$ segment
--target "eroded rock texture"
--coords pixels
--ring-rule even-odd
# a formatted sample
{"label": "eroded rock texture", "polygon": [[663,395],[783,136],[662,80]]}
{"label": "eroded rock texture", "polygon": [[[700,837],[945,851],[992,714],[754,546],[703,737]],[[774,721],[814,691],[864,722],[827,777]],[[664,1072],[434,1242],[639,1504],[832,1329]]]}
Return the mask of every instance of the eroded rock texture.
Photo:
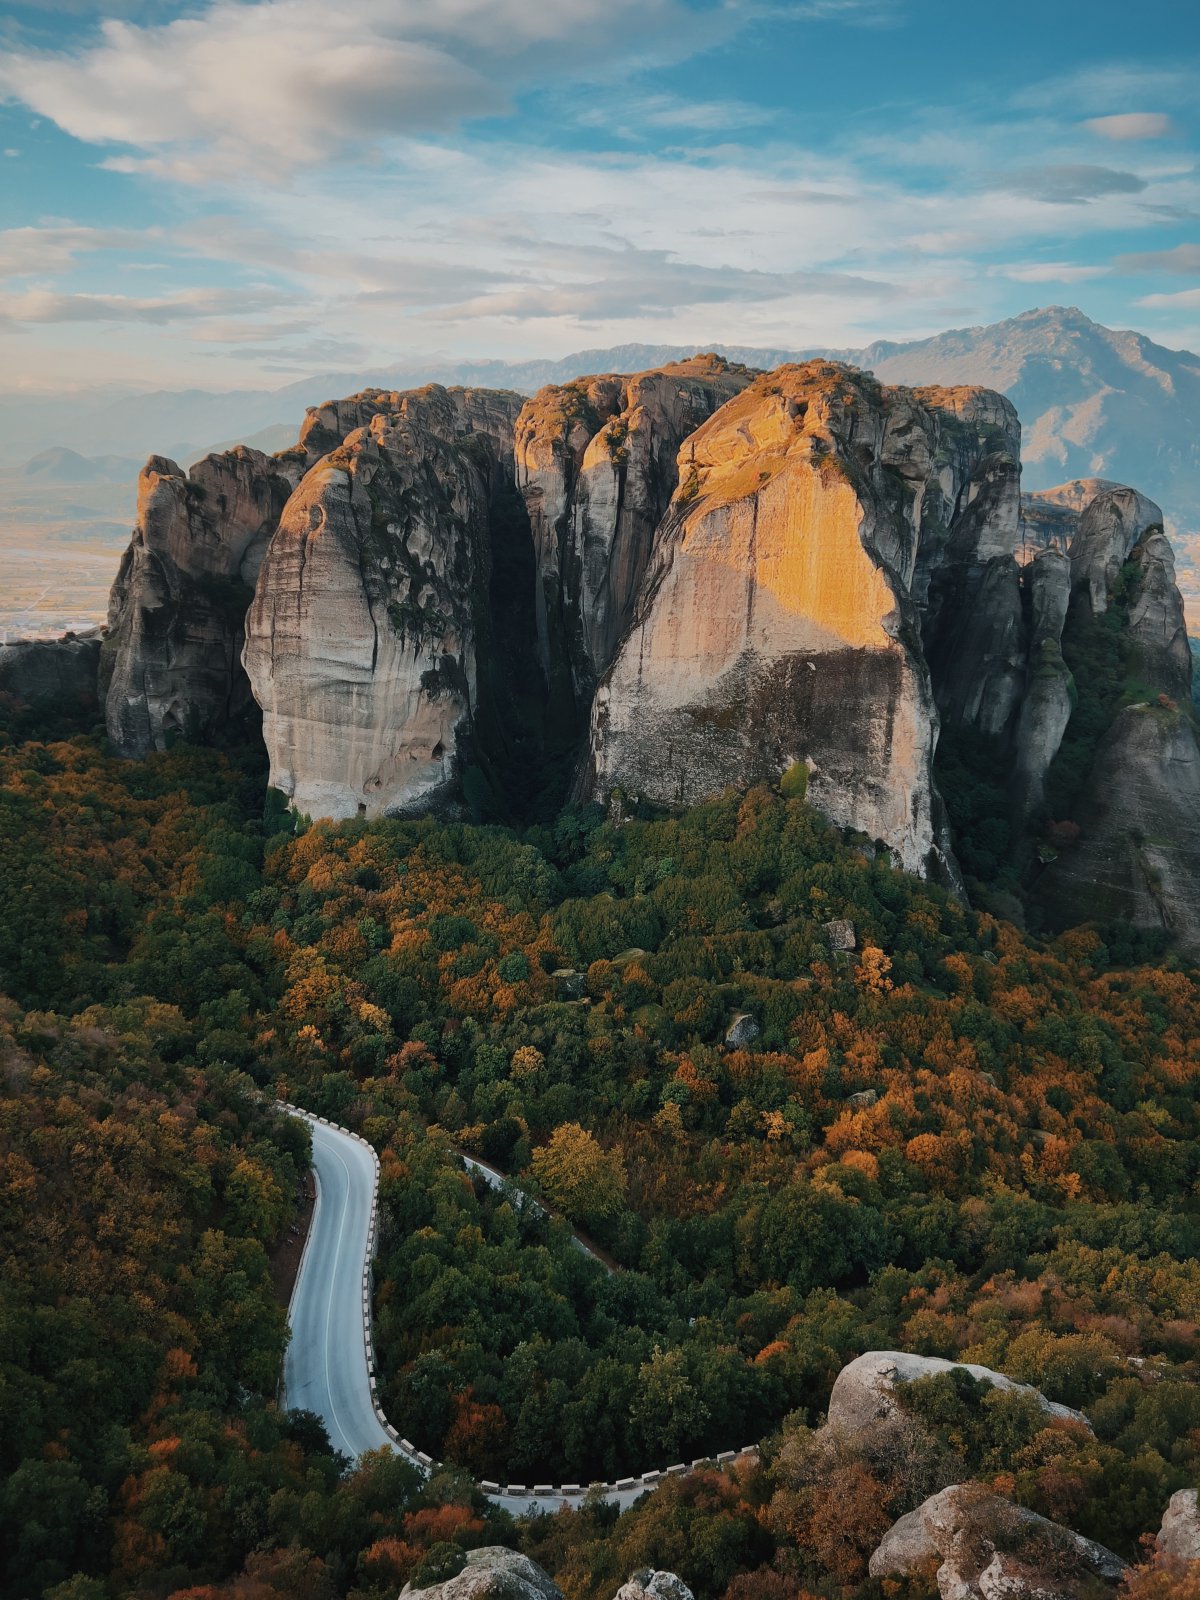
{"label": "eroded rock texture", "polygon": [[677,455],[684,440],[751,380],[751,373],[714,356],[704,356],[629,377],[611,374],[544,389],[523,408],[515,432],[516,477],[529,512],[537,565],[536,609],[539,650],[546,679],[585,713],[592,694],[630,620],[657,529],[677,484]]}
{"label": "eroded rock texture", "polygon": [[561,1591],[540,1566],[521,1553],[502,1546],[487,1546],[467,1551],[463,1567],[455,1577],[417,1589],[409,1582],[400,1592],[405,1597],[419,1594],[429,1600],[562,1600]]}
{"label": "eroded rock texture", "polygon": [[489,511],[501,477],[519,402],[516,397],[432,388],[410,394],[360,397],[317,413],[309,441],[365,414],[369,419],[311,467],[289,501],[267,552],[248,623],[244,663],[263,714],[272,781],[303,815],[338,818],[416,809],[446,794],[455,777],[476,704],[479,635],[485,621],[491,563]]}
{"label": "eroded rock texture", "polygon": [[974,391],[888,391],[851,369],[819,361],[762,376],[687,440],[679,456],[680,483],[658,535],[634,621],[597,693],[592,715],[592,787],[601,791],[617,783],[663,801],[693,802],[724,787],[775,778],[796,760],[809,765],[809,798],[836,822],[883,839],[911,869],[949,871],[932,770],[939,716],[921,632],[924,624],[951,714],[964,720],[1009,716],[1015,701],[1003,626],[981,639],[962,632],[955,614],[961,585],[1009,584],[1017,616],[1017,421],[1006,401]]}
{"label": "eroded rock texture", "polygon": [[1127,1567],[1124,1561],[1106,1548],[972,1483],[947,1487],[896,1522],[870,1560],[870,1575],[877,1578],[935,1574],[942,1600],[1089,1600],[1098,1593],[1115,1593]]}
{"label": "eroded rock texture", "polygon": [[19,641],[0,645],[0,690],[28,706],[47,701],[78,707],[83,712],[94,710],[101,640],[99,629],[84,635],[69,634],[60,639]]}
{"label": "eroded rock texture", "polygon": [[[1054,926],[1082,920],[1123,921],[1169,934],[1187,948],[1200,947],[1200,747],[1191,713],[1192,661],[1170,545],[1163,532],[1161,509],[1132,489],[1099,480],[1081,480],[1039,497],[1067,508],[1075,521],[1069,551],[1069,610],[1058,634],[1072,660],[1093,661],[1099,640],[1119,679],[1110,721],[1096,743],[1072,813],[1081,836],[1046,867],[1034,886],[1035,901]],[[1032,729],[1027,741],[1018,740],[1018,773],[1029,808],[1041,802],[1045,774],[1071,724],[1069,712],[1089,685],[1072,682],[1062,651],[1044,646],[1041,672],[1032,674],[1021,718]],[[1062,605],[1056,577],[1053,608],[1044,608],[1048,635]],[[1045,553],[1033,563],[1034,571],[1059,558]]]}
{"label": "eroded rock texture", "polygon": [[99,681],[110,739],[125,756],[140,756],[164,747],[172,734],[207,739],[238,720],[251,706],[248,686],[240,668],[244,619],[265,549],[296,478],[295,469],[255,450],[240,447],[202,459],[187,473],[169,459],[151,456],[139,479],[137,522],[110,596],[108,630],[101,656]]}
{"label": "eroded rock texture", "polygon": [[847,1436],[868,1433],[902,1414],[896,1390],[906,1383],[959,1370],[995,1388],[1033,1397],[1049,1417],[1091,1430],[1090,1424],[1081,1412],[1049,1400],[1036,1389],[983,1366],[900,1351],[870,1351],[847,1364],[838,1374],[830,1398],[826,1425]]}

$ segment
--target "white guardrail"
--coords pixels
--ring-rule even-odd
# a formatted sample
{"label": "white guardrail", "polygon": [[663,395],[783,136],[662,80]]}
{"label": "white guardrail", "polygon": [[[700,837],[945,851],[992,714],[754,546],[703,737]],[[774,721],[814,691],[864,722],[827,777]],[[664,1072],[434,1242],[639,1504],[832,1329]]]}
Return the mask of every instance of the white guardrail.
{"label": "white guardrail", "polygon": [[[540,1500],[579,1501],[589,1493],[627,1503],[649,1491],[665,1477],[680,1475],[714,1464],[725,1468],[740,1457],[759,1457],[759,1446],[750,1444],[739,1450],[731,1450],[608,1482],[523,1485],[476,1479],[478,1487],[487,1498],[501,1504],[517,1500]],[[370,1267],[377,1246],[380,1164],[377,1152],[360,1134],[288,1102],[278,1101],[279,1109],[330,1128],[363,1145],[372,1156],[374,1175],[369,1229],[362,1275],[362,1307],[364,1344],[373,1410],[379,1423],[396,1450],[427,1476],[444,1465],[401,1435],[386,1416],[378,1399],[373,1336]],[[503,1175],[474,1158],[467,1158],[473,1168],[502,1179]],[[577,1245],[596,1260],[595,1252],[575,1235]]]}

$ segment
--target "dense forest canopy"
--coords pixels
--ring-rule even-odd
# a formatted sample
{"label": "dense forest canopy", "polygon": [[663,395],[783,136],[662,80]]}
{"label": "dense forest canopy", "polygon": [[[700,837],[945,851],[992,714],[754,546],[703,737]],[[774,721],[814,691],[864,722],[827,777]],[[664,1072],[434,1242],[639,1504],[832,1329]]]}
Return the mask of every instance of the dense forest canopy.
{"label": "dense forest canopy", "polygon": [[[1094,1438],[952,1381],[915,1386],[905,1401],[944,1460],[1134,1559],[1171,1493],[1200,1474],[1197,1078],[1200,1072],[1200,990],[1195,973],[1120,929],[1078,929],[1043,943],[894,869],[885,853],[829,828],[800,796],[759,787],[674,816],[574,808],[523,831],[438,819],[295,827],[248,752],[177,748],[139,763],[114,760],[98,737],[11,711],[0,760],[0,1234],[0,1453],[7,1592],[76,1600],[189,1593],[383,1596],[472,1543],[521,1542],[577,1600],[606,1600],[634,1565],[672,1566],[707,1600],[880,1595],[864,1559],[935,1468],[926,1450],[892,1473],[848,1450],[832,1459],[815,1433],[839,1367],[866,1348],[901,1348],[994,1366],[1087,1413]],[[308,1151],[303,1129],[271,1112],[276,1093],[357,1128],[381,1151],[383,1212],[374,1305],[384,1407],[423,1448],[459,1466],[425,1487],[397,1460],[345,1471],[313,1419],[274,1404],[285,1328],[268,1261],[289,1228]],[[763,1465],[673,1480],[617,1522],[603,1507],[514,1529],[466,1476],[584,1482],[761,1439]],[[544,1212],[466,1178],[455,1151],[481,1155],[549,1204]],[[613,1273],[571,1248],[569,1223],[587,1230],[618,1268]]]}

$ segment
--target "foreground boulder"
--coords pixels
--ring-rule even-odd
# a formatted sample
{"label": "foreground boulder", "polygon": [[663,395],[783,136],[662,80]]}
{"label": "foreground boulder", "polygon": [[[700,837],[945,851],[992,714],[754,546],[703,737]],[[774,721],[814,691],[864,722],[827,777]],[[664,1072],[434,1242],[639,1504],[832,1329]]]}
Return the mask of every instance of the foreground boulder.
{"label": "foreground boulder", "polygon": [[478,642],[485,615],[491,559],[489,509],[503,466],[492,438],[472,431],[478,416],[516,418],[517,398],[431,388],[372,400],[361,408],[345,403],[351,421],[364,409],[371,418],[312,466],[289,500],[267,553],[246,627],[245,665],[262,717],[273,783],[301,814],[338,819],[428,807],[451,792],[459,771],[477,697]]}
{"label": "foreground boulder", "polygon": [[1197,1489],[1178,1490],[1171,1498],[1156,1539],[1156,1549],[1160,1557],[1176,1563],[1200,1563],[1200,1511]]}
{"label": "foreground boulder", "polygon": [[838,1374],[829,1401],[827,1427],[849,1436],[865,1434],[903,1414],[897,1392],[903,1384],[960,1370],[996,1389],[1033,1397],[1049,1417],[1092,1430],[1085,1415],[1067,1406],[1050,1401],[1036,1389],[983,1366],[897,1351],[870,1351],[847,1364]]}
{"label": "foreground boulder", "polygon": [[1089,1600],[1099,1589],[1114,1593],[1128,1565],[1106,1548],[974,1484],[948,1486],[895,1523],[871,1558],[869,1568],[872,1578],[935,1575],[942,1600]]}
{"label": "foreground boulder", "polygon": [[633,1574],[630,1578],[617,1592],[613,1600],[694,1600],[692,1590],[673,1572],[650,1569],[643,1569]]}
{"label": "foreground boulder", "polygon": [[523,1554],[502,1546],[487,1546],[467,1552],[462,1570],[449,1579],[416,1590],[410,1581],[401,1592],[402,1596],[422,1596],[424,1600],[563,1600],[560,1589],[539,1566]]}
{"label": "foreground boulder", "polygon": [[139,478],[137,522],[110,596],[107,634],[100,657],[99,684],[110,739],[122,754],[136,758],[164,748],[174,734],[204,741],[236,723],[251,707],[249,688],[240,665],[245,618],[262,558],[299,472],[258,451],[243,447],[204,458],[187,473],[167,458],[151,457]]}

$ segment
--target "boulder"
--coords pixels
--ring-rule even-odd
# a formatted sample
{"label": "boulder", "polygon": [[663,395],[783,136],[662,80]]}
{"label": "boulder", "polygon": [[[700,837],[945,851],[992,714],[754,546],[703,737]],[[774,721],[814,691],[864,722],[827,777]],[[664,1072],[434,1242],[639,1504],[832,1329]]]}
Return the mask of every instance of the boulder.
{"label": "boulder", "polygon": [[999,1389],[1033,1396],[1050,1418],[1092,1429],[1081,1412],[1047,1399],[1036,1389],[983,1366],[897,1351],[869,1351],[843,1367],[835,1381],[829,1402],[827,1427],[847,1435],[863,1434],[902,1414],[896,1394],[897,1386],[914,1380],[960,1370]]}
{"label": "boulder", "polygon": [[643,1569],[634,1573],[630,1578],[616,1593],[614,1600],[694,1600],[692,1590],[673,1572],[650,1569]]}
{"label": "boulder", "polygon": [[416,1590],[410,1581],[400,1592],[404,1597],[421,1596],[423,1600],[563,1600],[560,1589],[539,1566],[523,1554],[503,1546],[486,1546],[466,1552],[464,1567],[458,1574],[443,1582]]}
{"label": "boulder", "polygon": [[852,952],[856,950],[856,930],[853,922],[847,919],[835,919],[823,924],[822,929],[830,949],[836,952]]}
{"label": "boulder", "polygon": [[761,1031],[759,1023],[750,1013],[741,1012],[734,1017],[725,1037],[726,1048],[737,1050],[746,1049],[759,1038]]}
{"label": "boulder", "polygon": [[1158,1556],[1174,1562],[1185,1563],[1200,1562],[1200,1513],[1197,1490],[1193,1488],[1177,1491],[1171,1498],[1155,1540]]}
{"label": "boulder", "polygon": [[870,1559],[870,1576],[882,1579],[935,1572],[942,1600],[1090,1600],[1100,1585],[1114,1594],[1128,1565],[1104,1547],[976,1485],[950,1485],[896,1522]]}

